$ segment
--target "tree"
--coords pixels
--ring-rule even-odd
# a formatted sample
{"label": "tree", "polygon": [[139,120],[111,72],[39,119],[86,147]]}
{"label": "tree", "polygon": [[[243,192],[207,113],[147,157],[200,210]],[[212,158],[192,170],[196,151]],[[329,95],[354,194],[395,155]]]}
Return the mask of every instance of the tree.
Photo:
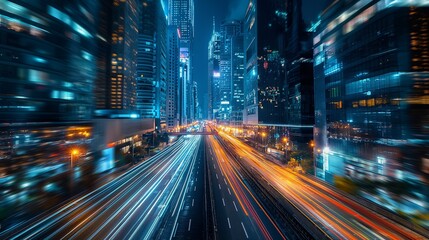
{"label": "tree", "polygon": [[352,181],[351,179],[344,177],[338,176],[334,176],[334,185],[339,189],[345,192],[355,195],[358,193],[358,188],[357,184]]}
{"label": "tree", "polygon": [[298,161],[294,158],[291,158],[288,163],[287,166],[292,169],[294,169],[299,166],[299,165]]}

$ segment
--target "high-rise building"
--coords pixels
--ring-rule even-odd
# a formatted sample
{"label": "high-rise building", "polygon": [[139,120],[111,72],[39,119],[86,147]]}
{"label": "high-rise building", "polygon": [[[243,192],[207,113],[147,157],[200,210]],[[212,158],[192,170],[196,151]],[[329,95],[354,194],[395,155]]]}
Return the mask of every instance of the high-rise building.
{"label": "high-rise building", "polygon": [[171,130],[179,126],[180,121],[179,102],[180,98],[179,93],[179,66],[180,62],[179,35],[178,28],[172,25],[168,27],[168,42],[167,46],[168,54],[168,67],[167,90],[167,101],[166,105],[167,115],[167,128]]}
{"label": "high-rise building", "polygon": [[241,35],[233,36],[231,39],[231,64],[232,86],[231,113],[231,120],[230,125],[237,127],[241,127],[243,124],[244,97],[244,64],[245,60],[244,55],[244,39],[242,33]]}
{"label": "high-rise building", "polygon": [[93,107],[93,85],[97,72],[97,49],[96,45],[98,17],[98,1],[64,1],[0,1],[0,8],[0,137],[0,175],[5,179],[16,182],[27,182],[26,186],[7,188],[7,184],[2,185],[4,192],[0,198],[1,203],[7,195],[21,196],[19,200],[29,199],[30,187],[32,193],[39,191],[49,179],[55,178],[68,171],[71,151],[77,147],[81,153],[78,158],[87,160],[88,144],[92,139],[92,129],[91,122]]}
{"label": "high-rise building", "polygon": [[213,24],[213,32],[210,40],[208,46],[208,96],[209,100],[208,111],[208,119],[215,120],[218,111],[220,107],[220,90],[219,86],[220,78],[220,72],[219,65],[221,50],[221,36],[215,29],[215,24]]}
{"label": "high-rise building", "polygon": [[137,79],[137,109],[140,113],[142,118],[155,118],[157,127],[161,129],[166,127],[167,79],[168,62],[167,57],[167,21],[165,12],[160,1],[143,0],[139,5],[140,11],[139,23],[138,40]]}
{"label": "high-rise building", "polygon": [[100,9],[99,14],[100,14],[97,32],[98,32],[98,36],[96,39],[98,47],[97,60],[97,76],[95,82],[94,92],[95,102],[95,109],[110,109],[110,100],[111,90],[110,92],[111,84],[111,80],[110,76],[111,72],[111,43],[112,27],[113,17],[112,12],[113,6],[112,1],[101,1],[100,4]]}
{"label": "high-rise building", "polygon": [[314,137],[315,141],[316,171],[317,176],[332,182],[334,176],[346,176],[360,179],[385,180],[394,178],[404,180],[422,180],[428,173],[429,139],[428,120],[429,112],[428,97],[429,87],[427,83],[429,78],[429,3],[425,1],[363,1],[337,1],[324,11],[314,39],[315,111],[316,119]]}
{"label": "high-rise building", "polygon": [[180,82],[179,86],[181,95],[180,104],[180,114],[181,124],[186,124],[193,121],[193,110],[192,91],[193,87],[192,72],[192,43],[194,36],[194,0],[168,0],[168,24],[176,26],[179,30],[180,40],[180,64],[179,68]]}
{"label": "high-rise building", "polygon": [[192,41],[194,37],[194,0],[168,0],[168,24],[171,25],[177,26],[180,31],[181,37],[181,41]]}
{"label": "high-rise building", "polygon": [[194,82],[192,91],[193,95],[193,104],[194,120],[198,120],[202,117],[200,117],[200,112],[199,108],[200,108],[198,96],[198,86],[197,82]]}
{"label": "high-rise building", "polygon": [[244,87],[245,103],[245,109],[243,115],[244,124],[250,125],[267,124],[280,124],[285,122],[284,112],[285,94],[285,62],[284,58],[285,38],[285,20],[282,14],[286,12],[284,1],[276,0],[270,0],[266,1],[258,0],[250,0],[245,16],[244,27],[245,37],[244,41],[245,61]]}
{"label": "high-rise building", "polygon": [[[242,90],[243,83],[242,79],[244,71],[243,66],[243,59],[242,26],[242,22],[234,20],[230,21],[224,21],[220,27],[221,41],[220,70],[220,86],[221,106],[218,112],[218,121],[227,124],[231,124],[233,107],[233,101],[241,101],[237,98],[243,97]],[[234,115],[234,119],[241,118],[242,110],[239,106],[235,104]]]}
{"label": "high-rise building", "polygon": [[137,0],[113,0],[112,16],[111,49],[111,58],[110,81],[107,86],[108,100],[107,109],[118,110],[136,110],[136,76],[137,56],[138,22],[138,11]]}
{"label": "high-rise building", "polygon": [[286,66],[285,113],[285,122],[288,126],[287,131],[287,136],[289,140],[293,142],[296,150],[300,150],[306,152],[310,150],[309,146],[313,138],[314,112],[314,86],[312,65],[313,65],[312,39],[311,37],[312,33],[307,31],[302,18],[302,0],[290,0],[287,2],[286,13],[279,12],[278,15],[286,20],[285,62]]}

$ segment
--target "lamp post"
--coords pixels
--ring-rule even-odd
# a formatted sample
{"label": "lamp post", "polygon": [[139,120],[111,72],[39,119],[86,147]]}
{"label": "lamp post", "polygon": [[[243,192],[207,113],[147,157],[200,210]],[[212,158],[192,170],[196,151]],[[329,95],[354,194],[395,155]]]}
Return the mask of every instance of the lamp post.
{"label": "lamp post", "polygon": [[73,156],[78,156],[80,153],[78,149],[72,149],[70,153],[70,176],[69,187],[71,192],[73,192],[74,184],[74,160]]}
{"label": "lamp post", "polygon": [[288,152],[288,145],[289,147],[288,139],[289,138],[285,137],[284,136],[283,141],[285,145],[284,147],[285,149],[285,157],[287,160]]}
{"label": "lamp post", "polygon": [[261,135],[262,137],[262,141],[264,152],[266,152],[266,146],[265,141],[266,133],[264,132],[263,131]]}
{"label": "lamp post", "polygon": [[78,156],[79,154],[79,150],[75,149],[73,149],[70,154],[70,167],[72,171],[74,166],[73,156]]}

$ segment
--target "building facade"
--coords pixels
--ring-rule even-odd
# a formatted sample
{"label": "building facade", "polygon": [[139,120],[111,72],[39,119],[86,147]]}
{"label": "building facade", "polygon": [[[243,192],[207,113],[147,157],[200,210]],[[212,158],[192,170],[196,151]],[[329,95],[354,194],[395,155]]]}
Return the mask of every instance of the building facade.
{"label": "building facade", "polygon": [[160,129],[166,128],[167,78],[168,63],[167,58],[167,19],[161,1],[143,1],[139,4],[140,12],[139,22],[138,45],[137,76],[137,109],[140,113],[142,118],[155,118],[157,127]]}
{"label": "building facade", "polygon": [[[43,190],[48,179],[62,179],[58,182],[65,181],[62,177],[70,168],[70,155],[73,149],[79,149],[78,161],[91,160],[87,155],[92,137],[91,121],[93,109],[93,86],[97,71],[97,49],[96,40],[99,15],[92,15],[100,10],[97,2],[79,2],[79,9],[76,1],[55,1],[43,2],[21,1],[0,1],[0,8],[0,137],[0,175],[2,180],[2,188],[5,193],[0,196],[0,201],[2,205],[19,196],[18,204],[37,199]],[[15,187],[21,183],[20,187]]]}
{"label": "building facade", "polygon": [[285,106],[285,122],[290,126],[287,131],[288,138],[293,144],[296,150],[302,152],[307,152],[311,151],[311,145],[313,137],[314,113],[314,88],[312,38],[312,32],[308,32],[302,17],[302,0],[289,0],[286,10],[286,14],[280,13],[278,14],[286,19],[286,44],[285,48],[286,80],[286,86],[285,93],[286,97]]}
{"label": "building facade", "polygon": [[275,0],[265,1],[251,0],[247,9],[244,22],[244,40],[245,62],[244,87],[245,103],[243,117],[244,124],[250,125],[267,124],[277,124],[284,123],[285,83],[285,64],[284,60],[285,34],[285,19],[278,13],[285,12],[285,5],[283,1]]}
{"label": "building facade", "polygon": [[170,131],[178,127],[180,123],[180,117],[179,106],[180,102],[179,89],[179,67],[180,61],[179,36],[178,27],[170,25],[172,26],[168,26],[168,41],[167,45],[168,55],[168,66],[167,89],[167,101],[166,105],[167,117],[167,127]]}
{"label": "building facade", "polygon": [[221,101],[222,105],[220,113],[220,120],[225,123],[231,125],[238,126],[242,126],[242,115],[244,98],[243,97],[243,85],[244,63],[243,40],[242,21],[232,20],[230,21],[224,21],[220,27],[220,31],[222,38],[222,48],[220,69],[221,77]]}
{"label": "building facade", "polygon": [[193,95],[192,91],[193,87],[192,72],[192,44],[194,37],[194,0],[168,0],[168,24],[176,26],[179,30],[180,40],[180,64],[179,68],[180,82],[179,86],[181,95],[180,104],[180,124],[185,125],[193,121],[193,110],[194,108],[192,99]]}
{"label": "building facade", "polygon": [[328,181],[333,181],[333,176],[346,176],[358,179],[385,180],[394,178],[404,180],[422,180],[429,172],[427,168],[429,132],[427,128],[429,112],[428,101],[428,86],[429,56],[428,51],[429,37],[429,4],[425,1],[362,1],[339,1],[329,7],[323,14],[314,39],[315,107],[316,126],[314,131],[316,170],[317,176]]}
{"label": "building facade", "polygon": [[208,112],[208,120],[215,120],[217,114],[220,107],[220,89],[219,85],[220,79],[220,70],[219,66],[221,51],[221,35],[215,31],[215,24],[213,24],[213,32],[210,40],[208,46],[208,95],[209,99]]}
{"label": "building facade", "polygon": [[233,62],[232,41],[233,37],[240,36],[242,31],[242,25],[240,21],[225,21],[220,25],[221,45],[221,49],[219,65],[220,74],[219,85],[220,103],[220,107],[216,118],[219,123],[230,124],[231,119],[232,107],[232,94],[233,88],[232,77],[232,60]]}
{"label": "building facade", "polygon": [[137,0],[129,0],[123,1],[117,0],[113,0],[112,15],[112,21],[111,25],[112,29],[111,36],[111,57],[110,82],[108,82],[107,90],[108,94],[108,109],[119,110],[136,110],[136,81],[137,51],[138,27],[138,11]]}
{"label": "building facade", "polygon": [[231,39],[231,64],[232,86],[231,113],[231,120],[230,125],[237,128],[243,126],[244,95],[244,64],[245,60],[244,55],[244,39],[242,33],[241,35],[233,36]]}

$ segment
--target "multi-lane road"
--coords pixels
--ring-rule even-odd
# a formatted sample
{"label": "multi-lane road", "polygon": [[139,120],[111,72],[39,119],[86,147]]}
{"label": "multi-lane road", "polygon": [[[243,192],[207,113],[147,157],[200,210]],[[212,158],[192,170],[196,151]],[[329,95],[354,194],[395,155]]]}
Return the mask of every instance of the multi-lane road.
{"label": "multi-lane road", "polygon": [[[177,216],[183,203],[186,190],[192,181],[191,176],[192,171],[197,161],[198,151],[202,142],[202,136],[181,137],[177,142],[152,158],[107,184],[85,195],[27,221],[16,225],[8,229],[4,229],[0,234],[0,239],[151,239],[156,237],[167,216],[172,219],[178,220]],[[173,228],[165,230],[165,236],[172,236]]]}
{"label": "multi-lane road", "polygon": [[328,238],[337,239],[425,239],[425,237],[404,227],[397,223],[359,204],[343,194],[311,177],[296,173],[286,168],[266,160],[264,156],[252,148],[237,139],[220,131],[220,136],[225,140],[228,147],[238,160],[242,164],[253,171],[277,191],[282,196],[284,201],[288,201],[294,208],[299,209],[300,213],[327,235]]}
{"label": "multi-lane road", "polygon": [[207,138],[207,146],[208,150],[206,155],[211,189],[214,208],[216,235],[217,239],[288,239],[276,225],[274,221],[264,209],[253,192],[244,183],[237,166],[230,158],[213,135]]}
{"label": "multi-lane road", "polygon": [[[173,144],[161,152],[108,183],[84,195],[71,200],[27,221],[22,222],[7,229],[0,229],[0,239],[175,239],[295,239],[315,237],[311,229],[320,231],[323,238],[340,239],[424,239],[424,237],[359,204],[343,194],[311,177],[294,173],[286,168],[266,160],[265,156],[237,139],[221,132],[213,137],[210,132],[205,132],[205,136],[182,136]],[[295,210],[286,214],[286,205]]]}

